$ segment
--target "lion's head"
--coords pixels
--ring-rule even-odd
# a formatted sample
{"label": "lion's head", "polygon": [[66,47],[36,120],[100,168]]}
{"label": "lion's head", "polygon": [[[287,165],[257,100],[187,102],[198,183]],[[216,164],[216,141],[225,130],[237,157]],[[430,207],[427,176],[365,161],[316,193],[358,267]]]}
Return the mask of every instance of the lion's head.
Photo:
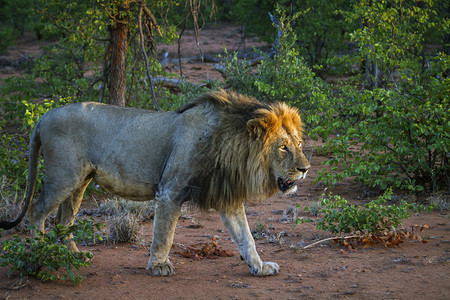
{"label": "lion's head", "polygon": [[301,120],[297,110],[290,107],[283,103],[278,103],[270,106],[268,109],[259,109],[259,116],[248,121],[247,126],[248,131],[258,139],[262,140],[266,154],[269,159],[271,173],[275,177],[279,190],[285,193],[295,192],[297,188],[294,181],[305,178],[310,165],[305,156],[302,150],[303,146],[303,142],[302,138],[303,128]]}
{"label": "lion's head", "polygon": [[262,200],[274,194],[278,190],[287,193],[295,191],[297,187],[294,181],[304,178],[310,165],[302,151],[303,139],[302,141],[303,126],[298,111],[283,103],[269,104],[262,103],[253,98],[222,90],[204,95],[178,111],[179,113],[198,105],[205,105],[205,110],[216,113],[217,123],[210,138],[201,141],[198,145],[198,154],[193,161],[194,173],[182,196],[184,199],[191,198],[201,209],[208,209],[213,208],[220,211],[232,210],[247,200]]}

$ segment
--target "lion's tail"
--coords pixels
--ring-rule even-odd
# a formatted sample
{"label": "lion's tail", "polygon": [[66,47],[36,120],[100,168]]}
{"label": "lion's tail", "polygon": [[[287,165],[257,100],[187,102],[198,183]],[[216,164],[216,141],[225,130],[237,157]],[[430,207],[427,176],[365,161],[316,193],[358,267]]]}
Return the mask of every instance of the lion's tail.
{"label": "lion's tail", "polygon": [[7,229],[13,228],[19,224],[27,213],[29,206],[34,194],[37,178],[38,161],[39,151],[41,146],[40,131],[40,122],[38,121],[34,129],[30,138],[29,150],[28,173],[28,180],[25,204],[20,215],[13,221],[0,221],[0,228]]}

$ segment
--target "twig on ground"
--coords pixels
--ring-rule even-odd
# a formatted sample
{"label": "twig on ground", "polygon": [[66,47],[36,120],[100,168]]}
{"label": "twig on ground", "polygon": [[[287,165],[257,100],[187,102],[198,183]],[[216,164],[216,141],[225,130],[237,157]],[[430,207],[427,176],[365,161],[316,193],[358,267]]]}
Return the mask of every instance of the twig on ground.
{"label": "twig on ground", "polygon": [[356,238],[360,238],[363,236],[355,235],[351,235],[353,236],[337,237],[332,237],[321,240],[313,243],[302,248],[305,249],[309,248],[317,244],[319,244],[327,241],[334,240],[347,239]]}

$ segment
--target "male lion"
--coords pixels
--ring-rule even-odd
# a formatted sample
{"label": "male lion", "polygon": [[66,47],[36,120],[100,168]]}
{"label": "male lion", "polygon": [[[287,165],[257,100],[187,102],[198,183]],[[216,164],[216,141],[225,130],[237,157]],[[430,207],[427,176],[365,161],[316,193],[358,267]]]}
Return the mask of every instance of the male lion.
{"label": "male lion", "polygon": [[[237,245],[241,256],[247,263],[253,275],[271,275],[279,273],[279,266],[272,262],[261,262],[245,216],[244,205],[245,200],[262,200],[274,194],[278,189],[285,193],[296,191],[295,180],[304,178],[310,166],[302,151],[302,124],[297,110],[282,103],[264,104],[253,98],[222,90],[206,94],[174,112],[156,112],[111,106],[95,103],[76,103],[49,111],[37,123],[30,138],[29,155],[29,180],[25,205],[19,217],[13,222],[1,221],[0,228],[11,229],[23,219],[31,202],[29,219],[31,224],[43,231],[45,218],[59,205],[58,218],[61,224],[71,224],[80,206],[85,188],[91,180],[115,194],[128,199],[139,201],[155,200],[155,214],[152,245],[147,270],[154,275],[173,275],[175,270],[168,257],[182,203],[189,200],[203,210],[214,209],[219,212],[222,221]],[[45,177],[42,192],[37,200],[31,201],[35,187],[39,149],[44,159]],[[77,250],[74,243],[72,249]]]}

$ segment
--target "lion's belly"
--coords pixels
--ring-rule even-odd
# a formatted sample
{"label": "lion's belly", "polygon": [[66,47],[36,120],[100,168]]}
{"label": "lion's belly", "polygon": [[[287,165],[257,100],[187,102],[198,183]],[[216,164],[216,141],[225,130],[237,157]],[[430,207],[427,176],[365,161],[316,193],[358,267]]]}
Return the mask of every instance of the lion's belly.
{"label": "lion's belly", "polygon": [[102,174],[100,171],[93,176],[94,181],[103,188],[116,195],[122,197],[126,199],[138,201],[144,201],[153,199],[155,195],[155,189],[156,185],[151,183],[145,182],[141,182],[127,179],[119,178],[113,175],[109,174]]}

